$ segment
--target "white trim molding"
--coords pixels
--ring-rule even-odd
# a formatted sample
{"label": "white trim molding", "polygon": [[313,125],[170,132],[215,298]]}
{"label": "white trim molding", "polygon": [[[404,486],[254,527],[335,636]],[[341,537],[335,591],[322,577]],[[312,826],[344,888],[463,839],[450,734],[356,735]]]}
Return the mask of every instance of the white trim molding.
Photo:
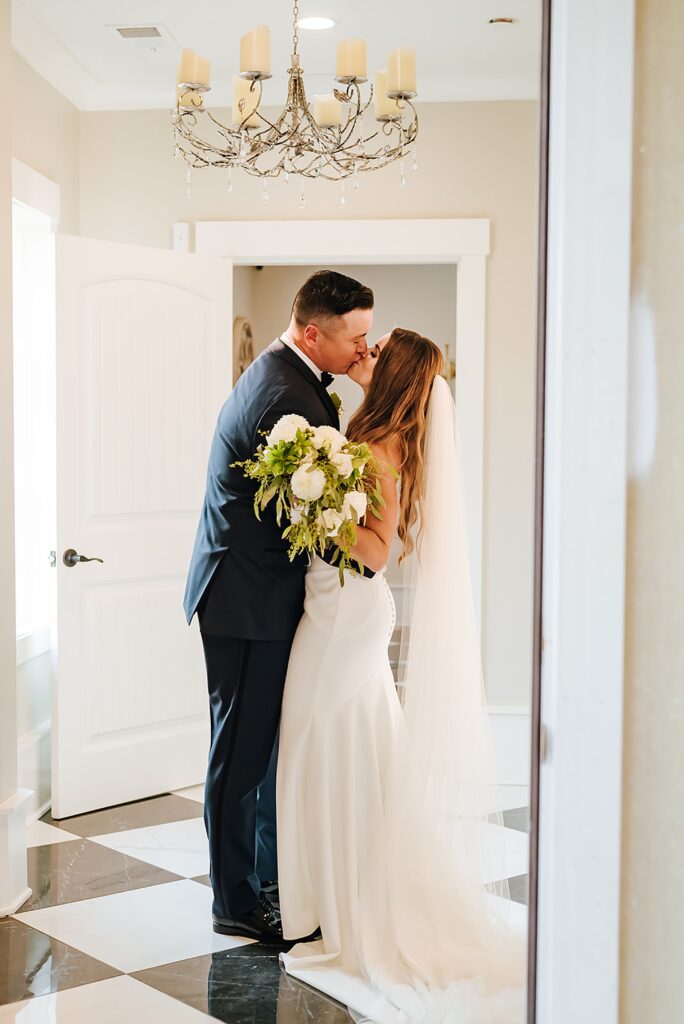
{"label": "white trim molding", "polygon": [[574,1024],[589,1020],[609,1024],[618,1023],[624,605],[628,333],[629,322],[634,0],[552,0],[549,162],[542,616],[541,721],[546,750],[540,769],[540,811],[537,940],[537,1024]]}
{"label": "white trim molding", "polygon": [[[22,2],[13,4],[12,44],[14,49],[55,88],[82,111],[168,109],[173,99],[173,80],[141,81],[103,81],[90,71],[48,27]],[[526,70],[497,73],[431,73],[427,70],[420,75],[420,102],[531,100],[538,98],[539,78],[535,70]],[[212,81],[213,106],[230,107],[232,100],[232,82],[229,77]],[[288,79],[284,69],[269,82],[268,101],[273,104],[282,104],[286,100]],[[307,94],[330,92],[331,80],[329,74],[307,75]],[[162,36],[156,42],[158,49],[177,52],[179,45],[163,23],[158,23]]]}
{"label": "white trim molding", "polygon": [[195,250],[200,254],[230,258],[235,265],[246,265],[453,264],[457,267],[456,282],[456,401],[462,445],[464,482],[473,589],[478,625],[482,620],[482,572],[483,550],[485,354],[486,322],[486,261],[490,248],[490,221],[483,218],[344,221],[223,221],[197,222],[195,226]]}
{"label": "white trim molding", "polygon": [[60,186],[51,180],[17,159],[12,157],[12,196],[14,200],[34,209],[50,218],[56,226],[60,223]]}
{"label": "white trim molding", "polygon": [[51,719],[48,718],[29,732],[19,737],[17,743],[18,777],[21,788],[30,794],[25,804],[26,823],[28,827],[37,820],[51,804]]}
{"label": "white trim molding", "polygon": [[27,886],[26,825],[27,804],[33,794],[28,789],[18,789],[0,805],[0,918],[13,914],[31,896],[31,889]]}
{"label": "white trim molding", "polygon": [[16,661],[17,667],[51,650],[51,643],[50,628],[48,624],[31,630],[18,636],[16,643]]}

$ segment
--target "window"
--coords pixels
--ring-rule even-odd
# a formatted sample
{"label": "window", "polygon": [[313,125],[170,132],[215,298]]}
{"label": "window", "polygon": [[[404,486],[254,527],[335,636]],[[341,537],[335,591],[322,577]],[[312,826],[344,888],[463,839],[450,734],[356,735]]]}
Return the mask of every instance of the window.
{"label": "window", "polygon": [[13,286],[16,566],[16,612],[18,637],[49,625],[53,581],[49,561],[50,552],[55,546],[55,270],[53,222],[48,216],[16,201],[13,205]]}

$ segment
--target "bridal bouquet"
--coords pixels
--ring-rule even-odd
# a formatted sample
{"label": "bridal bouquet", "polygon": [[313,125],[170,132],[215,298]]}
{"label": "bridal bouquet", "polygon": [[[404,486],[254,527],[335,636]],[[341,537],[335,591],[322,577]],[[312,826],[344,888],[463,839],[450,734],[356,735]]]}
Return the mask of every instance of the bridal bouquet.
{"label": "bridal bouquet", "polygon": [[293,414],[282,417],[268,434],[252,459],[233,464],[243,469],[245,476],[259,482],[253,505],[258,519],[269,502],[276,500],[276,519],[280,526],[284,516],[288,524],[283,531],[283,538],[288,540],[290,561],[302,552],[323,554],[329,544],[335,545],[331,561],[339,566],[340,579],[343,586],[345,568],[354,572],[364,568],[349,554],[356,541],[356,527],[368,511],[379,518],[385,504],[379,484],[379,468],[369,446],[351,442],[333,426],[312,427],[304,417]]}

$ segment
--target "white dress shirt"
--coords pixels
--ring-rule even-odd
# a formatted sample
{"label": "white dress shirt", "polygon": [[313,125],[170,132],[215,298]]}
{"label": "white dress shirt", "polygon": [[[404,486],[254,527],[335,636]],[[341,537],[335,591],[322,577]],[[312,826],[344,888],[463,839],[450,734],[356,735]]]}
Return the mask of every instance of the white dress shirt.
{"label": "white dress shirt", "polygon": [[319,381],[322,379],[322,372],[319,368],[295,343],[286,332],[281,335],[280,340],[296,353],[315,375]]}

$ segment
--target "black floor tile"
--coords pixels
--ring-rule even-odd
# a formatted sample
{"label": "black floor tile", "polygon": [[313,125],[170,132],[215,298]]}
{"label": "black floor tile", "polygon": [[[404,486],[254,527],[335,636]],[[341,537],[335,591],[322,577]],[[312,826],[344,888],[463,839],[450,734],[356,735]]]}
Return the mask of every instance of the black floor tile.
{"label": "black floor tile", "polygon": [[171,822],[203,817],[203,805],[193,800],[169,794],[162,796],[127,804],[86,814],[58,820],[52,818],[49,812],[40,819],[48,824],[85,838]]}
{"label": "black floor tile", "polygon": [[529,818],[530,814],[529,807],[517,807],[519,808],[508,809],[495,814],[489,815],[488,820],[494,823],[501,824],[505,827],[518,831],[529,832]]}
{"label": "black floor tile", "polygon": [[509,878],[508,881],[510,896],[511,900],[527,906],[529,901],[529,878],[526,874]]}
{"label": "black floor tile", "polygon": [[504,826],[511,829],[525,832],[529,832],[530,818],[530,814],[529,807],[521,807],[507,810],[502,812]]}
{"label": "black floor tile", "polygon": [[85,839],[79,839],[66,842],[34,847],[28,850],[28,882],[33,894],[18,912],[22,913],[47,907],[55,906],[178,880],[180,876]]}
{"label": "black floor tile", "polygon": [[349,1024],[350,1018],[346,1010],[334,1001],[287,976],[281,968],[278,953],[254,944],[136,973],[133,977],[227,1024],[324,1024]]}
{"label": "black floor tile", "polygon": [[19,1001],[99,981],[118,976],[121,972],[88,956],[84,953],[11,918],[0,920],[0,1005]]}

